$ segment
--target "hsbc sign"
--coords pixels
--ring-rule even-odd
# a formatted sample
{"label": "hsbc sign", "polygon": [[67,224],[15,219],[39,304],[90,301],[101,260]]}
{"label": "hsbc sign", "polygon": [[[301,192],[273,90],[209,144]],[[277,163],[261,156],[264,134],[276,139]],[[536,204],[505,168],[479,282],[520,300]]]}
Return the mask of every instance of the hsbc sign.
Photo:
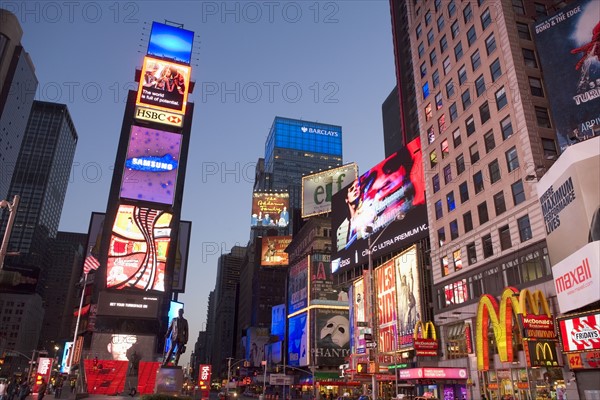
{"label": "hsbc sign", "polygon": [[183,116],[179,114],[172,113],[160,110],[138,106],[136,106],[135,114],[135,118],[139,120],[158,123],[178,127],[182,127],[183,123]]}

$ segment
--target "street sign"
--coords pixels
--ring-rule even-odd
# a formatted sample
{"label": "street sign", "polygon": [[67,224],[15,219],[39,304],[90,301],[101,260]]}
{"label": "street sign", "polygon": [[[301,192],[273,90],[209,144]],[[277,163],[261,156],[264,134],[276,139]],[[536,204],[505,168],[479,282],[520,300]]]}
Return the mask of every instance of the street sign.
{"label": "street sign", "polygon": [[367,342],[366,345],[367,348],[376,348],[377,346],[377,342]]}

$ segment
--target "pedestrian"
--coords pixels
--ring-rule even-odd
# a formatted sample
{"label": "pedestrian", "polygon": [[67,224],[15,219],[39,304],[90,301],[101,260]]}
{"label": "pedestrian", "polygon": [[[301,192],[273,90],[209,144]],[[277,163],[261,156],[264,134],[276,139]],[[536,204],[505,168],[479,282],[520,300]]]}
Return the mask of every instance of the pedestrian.
{"label": "pedestrian", "polygon": [[30,393],[30,388],[28,383],[27,380],[23,380],[19,388],[18,395],[19,400],[25,400],[26,398]]}
{"label": "pedestrian", "polygon": [[7,396],[7,391],[8,385],[5,380],[0,380],[0,400],[5,400]]}
{"label": "pedestrian", "polygon": [[75,393],[76,387],[76,383],[75,379],[71,379],[70,384],[71,389],[71,393]]}
{"label": "pedestrian", "polygon": [[47,389],[47,385],[45,380],[43,377],[41,380],[41,383],[38,388],[38,400],[43,400],[43,398],[45,394]]}
{"label": "pedestrian", "polygon": [[7,400],[13,400],[18,390],[18,384],[16,378],[12,378],[14,379],[9,383],[7,390]]}
{"label": "pedestrian", "polygon": [[63,382],[61,377],[58,377],[55,384],[55,398],[59,398],[61,397],[62,387]]}

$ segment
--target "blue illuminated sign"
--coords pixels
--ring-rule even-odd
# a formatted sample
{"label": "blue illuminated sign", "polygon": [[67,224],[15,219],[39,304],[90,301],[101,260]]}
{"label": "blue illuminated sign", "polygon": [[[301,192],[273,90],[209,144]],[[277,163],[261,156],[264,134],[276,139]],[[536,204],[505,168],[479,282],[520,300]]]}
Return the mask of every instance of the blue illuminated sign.
{"label": "blue illuminated sign", "polygon": [[155,22],[153,22],[148,48],[147,54],[153,56],[181,63],[190,64],[194,36],[194,32],[173,26]]}
{"label": "blue illuminated sign", "polygon": [[341,156],[342,156],[342,128],[338,126],[298,120],[277,117],[274,122],[269,139],[274,138],[274,147],[279,148],[284,148]]}

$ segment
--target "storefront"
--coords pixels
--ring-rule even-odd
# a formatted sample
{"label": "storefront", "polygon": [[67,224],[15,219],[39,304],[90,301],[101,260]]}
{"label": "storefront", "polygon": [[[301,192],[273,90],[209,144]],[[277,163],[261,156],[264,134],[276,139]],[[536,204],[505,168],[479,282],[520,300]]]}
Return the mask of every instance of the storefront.
{"label": "storefront", "polygon": [[449,400],[460,399],[467,399],[467,381],[468,377],[467,370],[463,368],[447,368],[424,367],[416,368],[402,369],[398,370],[398,377],[401,382],[400,387],[406,389],[406,399],[417,396],[421,396],[429,398]]}

